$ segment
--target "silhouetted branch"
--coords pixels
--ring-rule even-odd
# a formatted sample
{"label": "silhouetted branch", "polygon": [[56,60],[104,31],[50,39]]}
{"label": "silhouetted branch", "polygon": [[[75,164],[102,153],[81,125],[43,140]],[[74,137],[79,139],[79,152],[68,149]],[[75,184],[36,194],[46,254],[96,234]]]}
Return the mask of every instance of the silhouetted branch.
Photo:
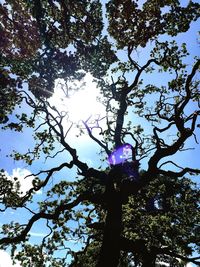
{"label": "silhouetted branch", "polygon": [[86,121],[82,121],[88,133],[89,137],[93,140],[100,146],[104,149],[108,156],[110,153],[110,151],[107,146],[106,146],[97,138],[92,134],[92,130],[90,128],[87,123],[87,121],[85,122]]}

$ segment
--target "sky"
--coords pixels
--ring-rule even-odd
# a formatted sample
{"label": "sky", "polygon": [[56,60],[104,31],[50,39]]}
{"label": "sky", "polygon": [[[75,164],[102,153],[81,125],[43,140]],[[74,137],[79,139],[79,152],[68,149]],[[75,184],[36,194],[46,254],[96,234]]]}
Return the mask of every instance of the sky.
{"label": "sky", "polygon": [[[45,169],[51,168],[52,166],[52,161],[40,161],[36,162],[30,167],[23,162],[17,162],[5,156],[10,154],[13,149],[22,151],[28,147],[32,147],[33,140],[30,137],[31,131],[27,128],[23,134],[19,133],[0,131],[0,167],[5,169],[8,177],[12,180],[17,176],[21,182],[21,191],[23,195],[32,185],[32,179],[31,174],[36,173],[40,170],[41,164],[45,164]],[[95,84],[92,81],[91,75],[87,74],[85,79],[86,85],[84,89],[70,96],[67,100],[63,101],[63,97],[59,89],[56,93],[49,101],[58,108],[66,109],[70,113],[70,117],[72,121],[80,122],[90,117],[93,119],[99,114],[103,117],[105,116],[104,107],[96,101],[96,98],[99,94]],[[71,142],[77,149],[81,159],[93,167],[101,166],[101,162],[97,154],[98,146],[87,136],[76,137],[77,133],[75,129],[69,132],[69,138]],[[187,42],[188,48],[192,58],[195,55],[200,55],[199,50],[199,46],[197,43],[197,34],[199,24],[194,22],[190,30],[187,34],[180,34],[178,38],[178,42]],[[5,213],[0,214],[0,227],[4,223],[14,220],[20,220],[24,222],[31,216],[27,211],[23,210],[23,217],[21,212],[14,213],[12,210],[8,209]],[[200,147],[195,150],[188,151],[179,155],[179,160],[184,166],[189,161],[192,166],[198,166],[199,162]],[[39,223],[31,229],[31,241],[37,243],[44,235],[46,230],[43,232],[43,223]],[[20,267],[19,263],[13,265],[8,252],[0,250],[0,267]],[[60,175],[61,177],[65,176],[69,180],[73,180],[76,175],[76,170],[64,170]],[[143,54],[142,50],[136,55],[138,61],[143,61],[147,54]],[[42,200],[44,192],[41,190],[36,194],[35,199],[37,201]],[[156,83],[160,81],[163,82],[163,77],[154,75],[153,78]],[[63,158],[68,155],[63,154],[58,157],[58,162],[63,160]],[[51,180],[52,185],[60,179],[58,176]],[[28,113],[30,111],[23,105],[21,110],[22,110]],[[118,55],[123,60],[125,60],[123,52]],[[66,121],[66,130],[69,125]],[[188,264],[187,267],[192,267],[192,264]],[[177,155],[172,159],[177,160]],[[29,174],[29,178],[23,178]],[[53,162],[56,167],[57,162]],[[137,123],[141,123],[139,119]],[[86,94],[88,97],[84,98]],[[104,165],[109,164],[105,162]],[[16,111],[19,111],[18,107]]]}

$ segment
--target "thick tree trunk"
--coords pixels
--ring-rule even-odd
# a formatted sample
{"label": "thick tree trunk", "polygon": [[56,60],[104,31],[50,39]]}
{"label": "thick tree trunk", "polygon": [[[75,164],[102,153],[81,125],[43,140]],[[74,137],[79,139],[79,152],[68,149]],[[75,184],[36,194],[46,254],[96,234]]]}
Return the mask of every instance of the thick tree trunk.
{"label": "thick tree trunk", "polygon": [[155,255],[154,255],[147,254],[143,256],[142,267],[155,267],[155,263],[156,259]]}
{"label": "thick tree trunk", "polygon": [[112,190],[108,190],[107,194],[109,199],[108,198],[107,214],[102,245],[100,253],[99,261],[98,262],[97,267],[117,267],[119,262],[120,254],[120,242],[122,214],[122,206],[121,197],[119,193],[115,192],[113,188],[109,188]]}

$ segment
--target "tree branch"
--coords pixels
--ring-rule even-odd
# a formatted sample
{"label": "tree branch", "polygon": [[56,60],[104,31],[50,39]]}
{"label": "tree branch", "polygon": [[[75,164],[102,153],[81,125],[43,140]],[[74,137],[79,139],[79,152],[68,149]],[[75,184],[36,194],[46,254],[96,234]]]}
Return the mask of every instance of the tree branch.
{"label": "tree branch", "polygon": [[35,222],[36,223],[38,220],[43,219],[52,220],[56,220],[58,219],[60,214],[65,211],[73,208],[83,201],[91,200],[99,203],[99,202],[102,198],[99,196],[95,195],[91,195],[91,194],[86,192],[86,193],[79,195],[75,200],[70,203],[65,204],[64,202],[60,204],[60,205],[56,207],[54,212],[52,213],[47,213],[44,211],[42,211],[36,214],[34,214],[27,224],[25,228],[21,231],[21,233],[13,237],[5,237],[0,239],[0,244],[16,244],[22,242],[20,241],[25,241],[27,235],[31,229]]}
{"label": "tree branch", "polygon": [[110,153],[110,151],[106,145],[105,145],[98,139],[92,134],[92,131],[87,124],[87,122],[83,121],[82,121],[88,133],[89,137],[93,140],[103,148],[107,154],[108,156]]}

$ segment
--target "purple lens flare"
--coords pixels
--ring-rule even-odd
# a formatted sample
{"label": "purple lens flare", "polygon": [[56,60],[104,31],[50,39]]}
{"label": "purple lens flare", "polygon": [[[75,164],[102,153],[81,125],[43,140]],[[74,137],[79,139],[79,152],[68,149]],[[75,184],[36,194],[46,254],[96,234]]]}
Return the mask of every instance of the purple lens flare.
{"label": "purple lens flare", "polygon": [[135,156],[135,155],[132,154],[134,153],[133,148],[130,144],[127,143],[123,145],[114,150],[109,156],[108,159],[108,161],[111,166],[120,165],[123,172],[127,177],[128,178],[132,180],[138,180],[139,178],[139,170],[138,172],[139,166],[139,162],[136,160],[134,160]]}
{"label": "purple lens flare", "polygon": [[121,146],[113,151],[110,155],[108,159],[110,165],[114,165],[121,164],[127,161],[131,161],[132,159],[132,155],[133,151],[132,150],[132,146],[129,144],[125,144]]}

